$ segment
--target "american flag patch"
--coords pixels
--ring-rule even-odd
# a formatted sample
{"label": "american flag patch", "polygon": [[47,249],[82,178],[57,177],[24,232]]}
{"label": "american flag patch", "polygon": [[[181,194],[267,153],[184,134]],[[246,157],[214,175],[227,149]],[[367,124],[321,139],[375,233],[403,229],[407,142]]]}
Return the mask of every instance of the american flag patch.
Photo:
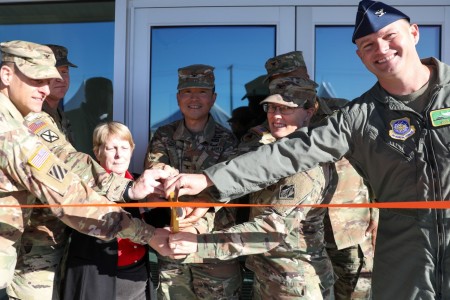
{"label": "american flag patch", "polygon": [[50,154],[49,150],[46,149],[41,146],[33,155],[29,158],[28,163],[37,169],[40,170],[41,168],[49,158]]}
{"label": "american flag patch", "polygon": [[38,121],[32,123],[28,125],[28,127],[31,131],[35,133],[39,131],[39,130],[47,125],[46,123],[40,120],[36,120]]}

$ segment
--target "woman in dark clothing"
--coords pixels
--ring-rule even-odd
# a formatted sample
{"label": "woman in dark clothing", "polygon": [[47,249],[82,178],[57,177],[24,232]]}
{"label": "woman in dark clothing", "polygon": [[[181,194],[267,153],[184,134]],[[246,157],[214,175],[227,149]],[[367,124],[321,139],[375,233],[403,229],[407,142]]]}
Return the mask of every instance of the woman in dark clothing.
{"label": "woman in dark clothing", "polygon": [[[118,238],[111,241],[104,241],[73,231],[67,257],[63,294],[63,300],[98,300],[102,299],[121,300],[145,300],[152,299],[153,289],[150,273],[147,245],[136,244],[127,239]],[[135,145],[130,131],[126,126],[118,122],[109,122],[96,126],[93,135],[93,150],[96,157],[102,167],[109,172],[113,172],[127,178],[134,178],[128,170],[132,154]],[[135,217],[143,217],[143,210],[138,208],[126,208]]]}

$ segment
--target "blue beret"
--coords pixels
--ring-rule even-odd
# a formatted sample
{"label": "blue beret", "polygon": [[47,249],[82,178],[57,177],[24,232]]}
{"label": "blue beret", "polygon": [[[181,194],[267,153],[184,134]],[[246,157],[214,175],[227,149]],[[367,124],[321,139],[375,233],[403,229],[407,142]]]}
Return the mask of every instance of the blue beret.
{"label": "blue beret", "polygon": [[370,34],[378,31],[388,25],[398,20],[402,19],[406,19],[410,21],[409,17],[397,9],[382,2],[377,1],[363,0],[359,4],[355,22],[355,26],[352,41],[354,44],[356,39],[363,37]]}

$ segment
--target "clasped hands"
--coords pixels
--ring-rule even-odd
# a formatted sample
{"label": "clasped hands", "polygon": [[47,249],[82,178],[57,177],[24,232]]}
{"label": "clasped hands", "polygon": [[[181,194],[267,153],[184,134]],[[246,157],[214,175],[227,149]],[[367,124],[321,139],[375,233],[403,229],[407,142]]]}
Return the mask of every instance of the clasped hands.
{"label": "clasped hands", "polygon": [[[184,206],[179,208],[184,212],[178,217],[179,225],[179,233],[172,233],[170,227],[161,228],[157,228],[149,244],[152,248],[164,256],[169,256],[176,259],[184,258],[188,254],[197,252],[197,233],[204,233],[203,227],[198,225],[199,221],[208,211],[209,207],[199,207],[193,208]],[[178,171],[166,165],[163,169],[150,169],[145,171],[140,178],[136,181],[135,186],[139,183],[144,187],[148,187],[152,188],[150,199],[159,199],[163,198],[168,199],[169,195],[176,190],[178,196],[187,195],[196,195],[204,189],[212,184],[206,176],[202,174],[178,174]],[[142,182],[138,182],[142,177]]]}

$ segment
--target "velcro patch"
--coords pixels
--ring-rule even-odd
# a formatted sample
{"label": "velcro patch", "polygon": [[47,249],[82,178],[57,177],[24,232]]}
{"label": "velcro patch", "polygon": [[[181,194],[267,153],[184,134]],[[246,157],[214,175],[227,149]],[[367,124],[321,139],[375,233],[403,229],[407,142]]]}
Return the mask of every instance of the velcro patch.
{"label": "velcro patch", "polygon": [[279,199],[294,199],[295,197],[295,185],[293,184],[291,185],[284,185],[280,186],[279,193]]}
{"label": "velcro patch", "polygon": [[68,172],[68,170],[61,166],[56,164],[52,165],[47,173],[49,176],[61,182],[64,180],[65,176]]}
{"label": "velcro patch", "polygon": [[431,120],[432,124],[434,127],[438,127],[448,125],[450,124],[450,108],[446,108],[444,109],[443,109],[432,111],[430,113]]}
{"label": "velcro patch", "polygon": [[46,126],[46,123],[40,120],[38,120],[28,125],[29,129],[34,133],[36,133],[44,127]]}
{"label": "velcro patch", "polygon": [[41,138],[50,143],[52,143],[58,140],[59,138],[58,134],[57,134],[53,131],[49,129],[45,131],[40,135],[41,137]]}
{"label": "velcro patch", "polygon": [[50,151],[42,146],[29,158],[28,162],[29,164],[39,170],[40,170],[45,163],[46,163],[49,158],[50,154]]}

